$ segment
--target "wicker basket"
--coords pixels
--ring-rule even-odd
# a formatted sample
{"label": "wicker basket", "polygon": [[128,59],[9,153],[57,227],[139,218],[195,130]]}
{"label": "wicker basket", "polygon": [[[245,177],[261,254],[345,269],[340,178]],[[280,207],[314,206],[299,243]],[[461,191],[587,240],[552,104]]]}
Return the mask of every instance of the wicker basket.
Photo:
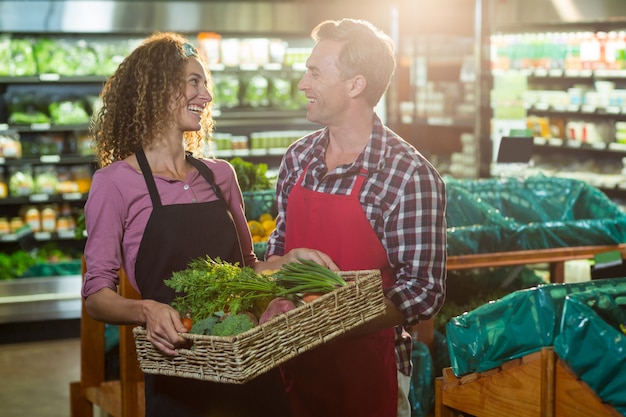
{"label": "wicker basket", "polygon": [[266,323],[238,335],[226,337],[191,334],[181,334],[194,344],[190,349],[178,349],[179,356],[169,357],[160,353],[147,339],[147,332],[142,326],[133,329],[140,368],[145,373],[175,376],[224,383],[242,384],[270,370],[303,352],[307,351],[383,314],[385,309],[380,272],[376,270],[340,272],[343,277],[350,281],[347,285],[288,312],[275,317]]}

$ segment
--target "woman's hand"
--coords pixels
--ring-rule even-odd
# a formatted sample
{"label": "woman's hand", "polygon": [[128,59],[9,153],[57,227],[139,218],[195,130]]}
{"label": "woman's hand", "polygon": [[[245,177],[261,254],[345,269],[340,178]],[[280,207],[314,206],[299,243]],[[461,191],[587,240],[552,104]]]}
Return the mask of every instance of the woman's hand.
{"label": "woman's hand", "polygon": [[147,339],[153,343],[156,348],[164,354],[171,356],[177,355],[176,347],[182,346],[187,342],[178,334],[187,332],[177,311],[167,304],[148,299],[138,300],[125,298],[109,288],[104,288],[88,296],[85,300],[85,306],[88,312],[94,319],[112,324],[129,325],[141,325],[145,327],[147,332]]}
{"label": "woman's hand", "polygon": [[152,300],[144,300],[145,321],[145,325],[147,333],[147,339],[160,351],[164,354],[170,356],[177,356],[178,352],[175,349],[185,344],[186,340],[179,335],[179,333],[187,333],[188,331],[182,322],[178,312],[168,305]]}
{"label": "woman's hand", "polygon": [[286,254],[282,256],[275,255],[270,257],[267,261],[259,261],[254,266],[255,271],[260,272],[266,270],[277,270],[284,264],[292,262],[297,262],[299,259],[310,260],[328,268],[334,271],[339,271],[339,267],[334,262],[326,253],[314,249],[304,248],[294,248]]}

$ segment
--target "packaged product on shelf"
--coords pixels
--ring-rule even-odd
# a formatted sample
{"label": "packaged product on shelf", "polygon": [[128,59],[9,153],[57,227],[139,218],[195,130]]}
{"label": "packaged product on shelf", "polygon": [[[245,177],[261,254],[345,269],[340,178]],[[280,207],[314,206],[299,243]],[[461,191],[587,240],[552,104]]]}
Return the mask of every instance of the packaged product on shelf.
{"label": "packaged product on shelf", "polygon": [[617,143],[620,143],[625,144],[626,142],[626,122],[616,122],[615,125],[615,138]]}
{"label": "packaged product on shelf", "polygon": [[76,165],[71,168],[71,170],[74,182],[78,185],[78,192],[83,193],[87,193],[90,189],[92,177],[92,173],[89,165]]}
{"label": "packaged product on shelf", "polygon": [[29,206],[25,208],[24,217],[24,223],[29,226],[29,227],[34,233],[41,232],[41,217],[39,209],[35,206]]}
{"label": "packaged product on shelf", "polygon": [[37,74],[37,67],[32,47],[34,40],[28,37],[22,38],[9,37],[9,56],[6,62],[8,63],[8,76],[32,76]]}
{"label": "packaged product on shelf", "polygon": [[54,101],[49,104],[49,111],[53,123],[57,125],[80,124],[85,124],[89,122],[90,117],[85,108],[84,104],[78,100],[62,100],[60,101]]}
{"label": "packaged product on shelf", "polygon": [[55,232],[57,228],[57,211],[54,206],[50,205],[46,205],[41,211],[41,227],[42,231],[47,232]]}
{"label": "packaged product on shelf", "polygon": [[22,158],[22,148],[20,140],[20,135],[16,131],[10,130],[0,131],[0,157],[7,158]]}
{"label": "packaged product on shelf", "polygon": [[5,180],[3,175],[0,175],[0,198],[4,198],[8,197],[8,187]]}
{"label": "packaged product on shelf", "polygon": [[37,166],[33,169],[35,174],[34,181],[35,182],[34,191],[37,193],[52,195],[56,194],[59,181],[58,182],[57,173],[55,167],[50,165],[43,165],[41,166]]}
{"label": "packaged product on shelf", "polygon": [[267,78],[258,74],[249,78],[246,83],[243,100],[243,104],[254,108],[265,107],[269,106],[269,84]]}
{"label": "packaged product on shelf", "polygon": [[6,102],[9,115],[8,120],[8,124],[14,125],[50,124],[50,118],[46,112],[44,103],[45,98],[42,92],[31,89],[24,89],[17,91],[9,87],[3,96]]}
{"label": "packaged product on shelf", "polygon": [[70,167],[64,166],[58,166],[56,169],[57,177],[58,181],[57,186],[57,192],[61,194],[72,193],[79,192],[79,188],[78,183],[74,179]]}
{"label": "packaged product on shelf", "polygon": [[9,192],[12,197],[16,197],[27,196],[33,193],[34,187],[34,182],[32,173],[32,169],[30,165],[24,165],[20,166],[13,166],[9,167],[9,171],[10,175],[9,180]]}
{"label": "packaged product on shelf", "polygon": [[219,57],[221,36],[219,34],[212,32],[202,32],[197,35],[198,49],[199,53],[203,56],[208,65],[212,65],[219,64],[220,59]]}
{"label": "packaged product on shelf", "polygon": [[248,65],[263,66],[269,62],[269,40],[266,38],[251,38],[247,39],[241,39],[240,44],[239,53],[240,65]]}
{"label": "packaged product on shelf", "polygon": [[269,39],[269,58],[271,63],[275,63],[282,64],[285,62],[285,59],[288,43],[280,39]]}
{"label": "packaged product on shelf", "polygon": [[15,233],[24,226],[24,222],[22,218],[17,216],[11,218],[10,223],[10,233],[14,234]]}
{"label": "packaged product on shelf", "polygon": [[5,235],[10,233],[10,226],[9,221],[7,217],[0,217],[0,236]]}
{"label": "packaged product on shelf", "polygon": [[87,132],[83,132],[77,136],[76,141],[76,151],[79,155],[84,156],[90,156],[95,154],[95,144],[93,139],[91,135]]}
{"label": "packaged product on shelf", "polygon": [[225,73],[219,73],[214,75],[214,101],[213,105],[217,108],[226,108],[228,109],[238,107],[240,104],[239,98],[240,88],[240,83],[239,79],[235,74]]}
{"label": "packaged product on shelf", "polygon": [[290,109],[294,107],[291,81],[285,73],[271,78],[271,87],[269,91],[269,101],[272,107],[279,109]]}

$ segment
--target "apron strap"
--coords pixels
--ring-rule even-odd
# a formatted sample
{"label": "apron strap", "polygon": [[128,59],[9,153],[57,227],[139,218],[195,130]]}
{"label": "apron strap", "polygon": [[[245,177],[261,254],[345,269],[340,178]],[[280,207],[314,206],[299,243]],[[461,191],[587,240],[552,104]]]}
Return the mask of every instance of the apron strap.
{"label": "apron strap", "polygon": [[[186,158],[200,173],[207,181],[211,186],[218,197],[224,204],[231,217],[232,217],[232,212],[231,214],[227,203],[219,187],[215,181],[214,175],[211,169],[205,164],[199,160],[193,157],[190,153],[186,153]],[[239,250],[240,264],[243,268],[244,264],[244,259],[238,232],[235,233]]]}
{"label": "apron strap", "polygon": [[208,166],[192,156],[190,153],[186,153],[186,157],[188,162],[195,167],[211,186],[216,194],[220,200],[225,201],[222,193],[218,185],[216,184],[213,172]]}
{"label": "apron strap", "polygon": [[152,172],[142,147],[139,147],[136,152],[137,160],[145,180],[153,206],[154,207],[162,207],[162,203],[156,187]]}

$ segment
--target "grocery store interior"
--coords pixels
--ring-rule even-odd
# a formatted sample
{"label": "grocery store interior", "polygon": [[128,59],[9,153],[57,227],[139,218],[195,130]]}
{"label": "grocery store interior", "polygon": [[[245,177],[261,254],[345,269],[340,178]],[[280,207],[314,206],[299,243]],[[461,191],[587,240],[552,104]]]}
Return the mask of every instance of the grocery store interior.
{"label": "grocery store interior", "polygon": [[[80,295],[82,256],[85,240],[83,209],[96,165],[89,129],[90,116],[99,109],[99,92],[106,79],[145,36],[161,30],[184,34],[207,60],[213,79],[215,129],[205,147],[208,156],[262,165],[270,177],[275,174],[285,149],[300,137],[320,127],[306,120],[305,96],[296,88],[312,45],[309,33],[321,20],[348,17],[369,20],[391,36],[396,46],[397,71],[377,111],[386,124],[425,155],[445,178],[448,188],[448,291],[445,305],[435,318],[415,331],[413,417],[439,416],[524,415],[613,416],[626,414],[624,370],[613,382],[576,373],[581,360],[565,344],[555,316],[550,341],[521,342],[501,333],[513,322],[519,332],[546,336],[535,320],[541,316],[571,313],[569,291],[609,297],[622,327],[605,329],[619,334],[605,344],[580,348],[595,366],[606,360],[626,364],[625,268],[622,260],[626,255],[626,13],[625,0],[293,0],[232,1],[1,0],[0,9],[0,309],[0,416],[133,416],[117,394],[117,404],[70,405],[70,382],[77,395],[106,396],[95,384],[118,381],[126,339],[116,326],[96,325],[83,315]],[[484,349],[480,355],[464,347],[499,337],[506,349]],[[553,377],[556,389],[550,391],[531,377],[534,370]],[[271,230],[260,229],[255,235],[255,250],[262,256],[263,240]],[[576,305],[604,323],[588,298]],[[568,287],[564,294],[542,288],[543,284]],[[517,315],[511,309],[514,300],[527,310]],[[484,325],[485,332],[464,333],[474,325]],[[257,190],[242,188],[252,199]],[[569,346],[583,336],[572,334]],[[98,340],[96,349],[86,339]],[[471,381],[483,381],[480,390]]]}

